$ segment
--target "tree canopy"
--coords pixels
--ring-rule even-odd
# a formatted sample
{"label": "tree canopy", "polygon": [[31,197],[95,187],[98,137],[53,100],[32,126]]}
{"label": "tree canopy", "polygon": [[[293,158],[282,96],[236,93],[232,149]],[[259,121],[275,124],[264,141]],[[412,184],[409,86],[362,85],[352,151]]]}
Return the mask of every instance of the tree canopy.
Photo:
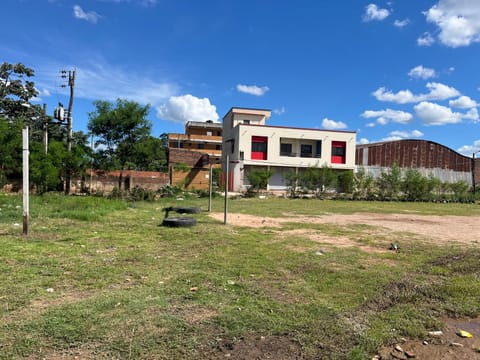
{"label": "tree canopy", "polygon": [[89,114],[88,130],[96,137],[96,150],[95,157],[97,167],[104,170],[115,169],[155,170],[159,170],[166,165],[166,154],[163,139],[151,137],[152,124],[147,118],[150,109],[149,105],[143,106],[135,102],[118,98],[115,104],[108,101],[97,100],[93,103],[97,109]]}
{"label": "tree canopy", "polygon": [[[10,64],[6,62],[0,65],[0,145],[0,186],[6,183],[11,179],[21,178],[22,166],[22,128],[29,126],[30,160],[30,181],[41,192],[61,189],[63,183],[62,179],[65,173],[65,165],[68,159],[71,164],[73,173],[80,174],[84,171],[89,158],[85,135],[81,132],[74,132],[72,151],[69,155],[66,146],[66,129],[58,124],[50,123],[51,117],[47,116],[40,105],[31,103],[32,99],[39,94],[34,83],[31,79],[34,75],[34,70],[20,63]],[[49,124],[47,128],[49,141],[47,155],[43,146],[44,120]]]}

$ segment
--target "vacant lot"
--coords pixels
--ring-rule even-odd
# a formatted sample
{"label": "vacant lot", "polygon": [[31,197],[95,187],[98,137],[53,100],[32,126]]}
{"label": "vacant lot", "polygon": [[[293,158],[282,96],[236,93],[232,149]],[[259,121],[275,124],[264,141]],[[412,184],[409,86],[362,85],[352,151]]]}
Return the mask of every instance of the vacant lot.
{"label": "vacant lot", "polygon": [[[33,197],[31,207],[30,236],[21,236],[21,197],[0,195],[0,359],[161,359],[183,358],[208,359],[368,359],[380,352],[384,358],[391,357],[396,344],[422,358],[471,359],[479,356],[480,275],[480,205],[341,202],[276,199],[242,199],[229,201],[228,225],[223,224],[223,199],[214,200],[211,213],[196,214],[197,226],[189,228],[166,228],[160,226],[165,206],[196,206],[207,209],[207,199],[166,199],[151,203],[133,203],[94,198],[53,196]],[[475,335],[472,339],[459,338],[456,334],[459,327]],[[440,337],[430,337],[428,331],[444,331]]]}

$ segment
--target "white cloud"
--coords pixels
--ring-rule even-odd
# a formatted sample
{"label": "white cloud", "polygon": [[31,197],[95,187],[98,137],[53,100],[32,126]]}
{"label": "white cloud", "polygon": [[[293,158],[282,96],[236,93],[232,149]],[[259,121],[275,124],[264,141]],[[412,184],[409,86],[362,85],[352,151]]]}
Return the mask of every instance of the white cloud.
{"label": "white cloud", "polygon": [[218,121],[219,117],[216,111],[216,107],[210,103],[209,98],[198,98],[189,94],[186,95],[170,97],[166,103],[157,107],[157,117],[166,120],[179,123],[185,123],[188,121],[204,121],[209,120]]}
{"label": "white cloud", "polygon": [[441,0],[424,13],[428,22],[435,24],[440,30],[438,37],[441,43],[447,46],[454,48],[464,46],[468,46],[476,42],[480,42],[480,2],[473,0]]}
{"label": "white cloud", "polygon": [[347,128],[347,126],[344,122],[331,120],[331,119],[324,118],[322,122],[322,126],[324,129],[335,130],[339,130]]}
{"label": "white cloud", "polygon": [[391,122],[402,124],[406,124],[412,122],[413,118],[412,114],[402,111],[389,109],[377,111],[369,110],[363,112],[361,115],[364,118],[370,119],[371,118],[376,118],[378,124],[385,125]]}
{"label": "white cloud", "polygon": [[463,109],[467,109],[474,108],[478,106],[478,103],[474,100],[467,96],[462,96],[454,100],[449,100],[449,105],[452,107]]}
{"label": "white cloud", "polygon": [[246,85],[238,84],[236,87],[237,91],[248,94],[256,96],[263,96],[269,89],[267,86],[259,87],[255,85]]}
{"label": "white cloud", "polygon": [[367,144],[371,142],[366,138],[362,138],[357,142],[360,144]]}
{"label": "white cloud", "polygon": [[421,131],[417,130],[412,130],[414,131],[394,131],[390,132],[388,137],[383,139],[381,140],[383,141],[389,141],[405,139],[419,138],[424,136],[424,135]]}
{"label": "white cloud", "polygon": [[365,126],[365,127],[370,128],[372,128],[376,126],[377,125],[373,122],[369,122],[371,123],[367,123]]}
{"label": "white cloud", "polygon": [[479,115],[477,108],[472,108],[464,115],[464,119],[471,120],[475,122],[479,121],[480,120]]}
{"label": "white cloud", "polygon": [[375,4],[368,4],[365,9],[365,13],[363,16],[363,21],[367,22],[372,21],[381,21],[387,18],[390,14],[389,10],[380,8]]}
{"label": "white cloud", "polygon": [[419,65],[409,71],[408,75],[413,78],[416,78],[425,80],[431,78],[436,77],[436,73],[434,69],[428,68],[423,67],[423,65]]}
{"label": "white cloud", "polygon": [[402,28],[410,24],[410,20],[409,19],[399,20],[398,19],[394,21],[394,26],[399,27],[397,28]]}
{"label": "white cloud", "polygon": [[93,23],[97,23],[99,18],[101,17],[100,15],[93,11],[86,12],[78,5],[74,5],[73,9],[74,17],[78,19],[85,20],[88,22]]}
{"label": "white cloud", "polygon": [[438,125],[455,124],[461,122],[463,116],[461,113],[453,112],[450,108],[433,103],[424,101],[414,106],[417,116],[422,120],[423,124],[428,125]]}
{"label": "white cloud", "polygon": [[[458,152],[466,156],[471,157],[472,157],[473,153],[479,152],[480,150],[480,139],[475,141],[474,141],[472,145],[465,145],[456,150],[458,151]],[[478,155],[477,153],[477,157],[479,157]]]}
{"label": "white cloud", "polygon": [[273,112],[277,115],[282,115],[284,114],[286,110],[284,106],[282,106],[282,107],[278,109],[274,109]]}
{"label": "white cloud", "polygon": [[426,32],[421,36],[422,37],[417,38],[417,45],[420,46],[424,46],[428,47],[434,44],[435,42],[435,40],[430,33]]}
{"label": "white cloud", "polygon": [[437,100],[445,100],[450,98],[455,97],[460,95],[459,91],[454,88],[440,83],[427,83],[426,87],[431,91],[426,94],[421,94],[415,95],[409,90],[402,90],[396,93],[393,93],[384,87],[377,89],[373,94],[377,100],[382,101],[394,102],[400,104],[412,103],[424,101]]}

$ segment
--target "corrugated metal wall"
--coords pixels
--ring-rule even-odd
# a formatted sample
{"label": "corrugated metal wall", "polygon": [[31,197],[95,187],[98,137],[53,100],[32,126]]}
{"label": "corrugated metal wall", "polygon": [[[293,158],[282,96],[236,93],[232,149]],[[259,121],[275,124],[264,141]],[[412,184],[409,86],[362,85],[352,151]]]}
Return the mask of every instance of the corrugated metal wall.
{"label": "corrugated metal wall", "polygon": [[[440,144],[434,142],[422,140],[400,140],[396,141],[357,145],[356,150],[356,167],[362,167],[369,173],[376,176],[383,170],[390,168],[395,163],[401,168],[416,168],[425,176],[433,175],[443,181],[454,182],[459,180],[463,180],[470,184],[472,183],[472,158],[462,155],[451,149]],[[476,184],[480,179],[476,176]]]}

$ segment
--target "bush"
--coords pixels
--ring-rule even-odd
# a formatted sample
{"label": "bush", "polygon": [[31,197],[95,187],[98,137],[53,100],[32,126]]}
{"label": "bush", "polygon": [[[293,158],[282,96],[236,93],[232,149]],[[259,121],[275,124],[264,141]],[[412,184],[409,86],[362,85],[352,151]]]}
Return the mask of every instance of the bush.
{"label": "bush", "polygon": [[252,187],[252,191],[253,190],[258,192],[261,189],[267,189],[268,184],[270,179],[273,174],[273,170],[269,169],[262,170],[260,169],[250,169],[247,174],[247,177]]}

